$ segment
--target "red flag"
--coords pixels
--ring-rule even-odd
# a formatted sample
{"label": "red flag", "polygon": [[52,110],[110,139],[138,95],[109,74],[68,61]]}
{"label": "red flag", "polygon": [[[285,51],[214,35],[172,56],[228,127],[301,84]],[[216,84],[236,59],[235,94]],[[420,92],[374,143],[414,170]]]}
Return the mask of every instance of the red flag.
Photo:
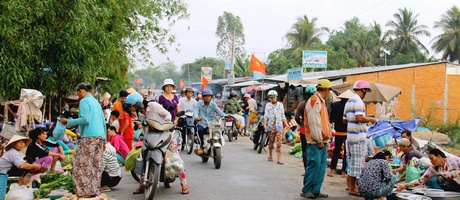
{"label": "red flag", "polygon": [[252,54],[251,59],[250,67],[250,71],[256,71],[260,72],[265,75],[266,75],[266,68],[265,64],[259,61],[254,55],[255,54]]}
{"label": "red flag", "polygon": [[201,79],[202,83],[201,90],[203,90],[205,88],[209,81],[208,81],[203,75]]}
{"label": "red flag", "polygon": [[179,88],[184,88],[185,83],[184,80],[181,79],[180,82]]}

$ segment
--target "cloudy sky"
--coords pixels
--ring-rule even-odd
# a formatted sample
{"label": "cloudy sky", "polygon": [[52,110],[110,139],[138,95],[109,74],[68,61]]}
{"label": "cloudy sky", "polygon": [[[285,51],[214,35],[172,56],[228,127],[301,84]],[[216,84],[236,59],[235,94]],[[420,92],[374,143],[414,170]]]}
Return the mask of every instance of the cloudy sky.
{"label": "cloudy sky", "polygon": [[[286,41],[284,37],[299,16],[307,15],[310,19],[314,17],[318,18],[317,25],[330,28],[331,30],[343,28],[344,22],[357,16],[362,24],[368,25],[374,21],[378,23],[386,30],[385,24],[389,21],[394,19],[393,14],[397,13],[399,8],[408,8],[415,14],[419,14],[418,19],[419,24],[424,24],[428,26],[432,36],[419,38],[430,51],[430,55],[434,55],[430,42],[434,36],[439,35],[442,31],[433,28],[434,21],[438,21],[443,14],[459,0],[318,0],[314,1],[310,0],[188,0],[190,18],[177,23],[171,30],[177,37],[177,41],[180,45],[181,52],[174,51],[177,45],[170,47],[171,51],[165,55],[153,50],[152,61],[156,66],[171,59],[179,68],[182,64],[194,62],[199,57],[216,57],[216,48],[218,40],[215,34],[218,17],[223,15],[224,11],[230,12],[234,15],[240,17],[243,24],[246,42],[245,48],[248,53],[254,53],[262,62],[273,51],[286,46]],[[323,43],[327,39],[323,37]]]}

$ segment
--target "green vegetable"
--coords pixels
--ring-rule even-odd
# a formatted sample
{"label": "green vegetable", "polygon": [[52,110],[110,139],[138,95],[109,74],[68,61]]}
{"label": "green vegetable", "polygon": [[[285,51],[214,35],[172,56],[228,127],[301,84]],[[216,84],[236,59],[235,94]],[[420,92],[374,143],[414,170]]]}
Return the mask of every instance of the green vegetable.
{"label": "green vegetable", "polygon": [[290,154],[296,154],[297,152],[301,152],[302,150],[301,143],[296,143],[291,149]]}
{"label": "green vegetable", "polygon": [[[53,190],[64,189],[70,191],[70,192],[74,190],[75,186],[72,175],[64,175],[61,173],[51,173],[41,176],[42,183],[40,186],[39,193],[39,197],[42,198],[46,198],[52,189]],[[45,182],[42,178],[43,176],[46,180],[50,180],[57,177],[57,179],[55,179],[50,182]],[[54,175],[57,174],[59,175]]]}

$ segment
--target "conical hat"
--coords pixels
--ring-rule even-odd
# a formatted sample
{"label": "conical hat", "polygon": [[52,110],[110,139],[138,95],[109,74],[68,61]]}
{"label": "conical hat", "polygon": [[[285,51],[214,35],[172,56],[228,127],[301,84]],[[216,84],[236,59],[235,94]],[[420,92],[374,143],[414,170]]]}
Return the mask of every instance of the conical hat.
{"label": "conical hat", "polygon": [[26,140],[25,143],[26,143],[25,146],[28,146],[32,141],[31,139],[23,136],[17,135],[13,135],[12,137],[7,144],[6,148],[8,151],[11,147],[10,145],[17,141],[22,140]]}
{"label": "conical hat", "polygon": [[338,98],[345,99],[349,99],[353,96],[353,92],[352,91],[348,89],[349,90],[347,90],[339,95]]}
{"label": "conical hat", "polygon": [[129,94],[133,94],[138,92],[133,88],[131,87],[126,90]]}
{"label": "conical hat", "polygon": [[102,96],[103,98],[108,99],[112,96],[107,92],[105,92]]}

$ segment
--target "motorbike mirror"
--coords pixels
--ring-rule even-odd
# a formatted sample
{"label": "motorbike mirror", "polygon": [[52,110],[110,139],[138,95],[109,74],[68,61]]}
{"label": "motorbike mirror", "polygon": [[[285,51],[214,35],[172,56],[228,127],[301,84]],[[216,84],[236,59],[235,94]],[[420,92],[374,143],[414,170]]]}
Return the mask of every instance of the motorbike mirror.
{"label": "motorbike mirror", "polygon": [[166,110],[171,111],[175,109],[173,106],[168,106],[166,109]]}
{"label": "motorbike mirror", "polygon": [[175,116],[179,117],[185,114],[185,111],[181,111],[175,114],[177,115]]}

